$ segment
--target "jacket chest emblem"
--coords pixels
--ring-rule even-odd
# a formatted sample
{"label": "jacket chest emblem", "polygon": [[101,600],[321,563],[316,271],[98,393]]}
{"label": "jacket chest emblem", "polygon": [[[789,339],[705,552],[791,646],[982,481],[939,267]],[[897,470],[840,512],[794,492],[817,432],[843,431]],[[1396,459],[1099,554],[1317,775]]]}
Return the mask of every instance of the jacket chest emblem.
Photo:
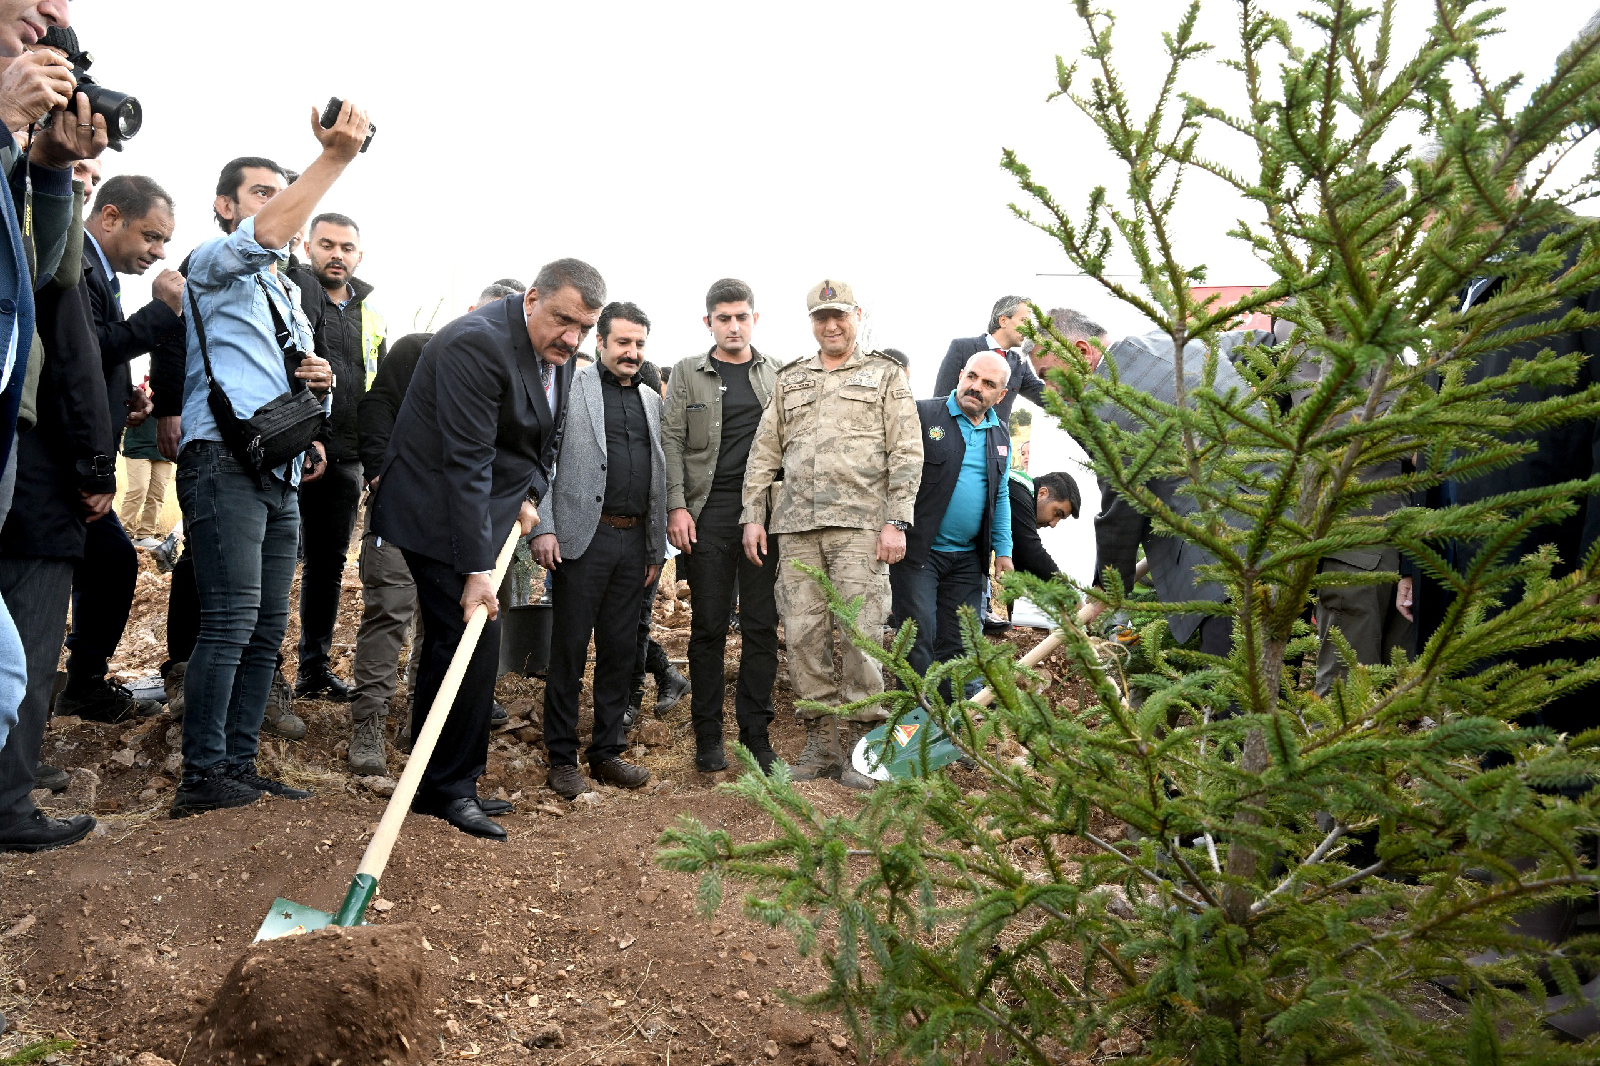
{"label": "jacket chest emblem", "polygon": [[844,384],[848,386],[862,386],[872,388],[878,387],[878,378],[876,370],[863,369],[852,375]]}
{"label": "jacket chest emblem", "polygon": [[928,428],[928,437],[932,440],[942,440],[946,434],[944,427],[935,425]]}

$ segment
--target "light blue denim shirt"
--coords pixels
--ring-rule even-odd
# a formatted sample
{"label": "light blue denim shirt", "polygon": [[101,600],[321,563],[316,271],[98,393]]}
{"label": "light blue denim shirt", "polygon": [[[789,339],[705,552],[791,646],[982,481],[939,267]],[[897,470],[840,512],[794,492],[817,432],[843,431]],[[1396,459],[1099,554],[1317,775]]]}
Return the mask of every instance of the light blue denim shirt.
{"label": "light blue denim shirt", "polygon": [[[191,253],[185,284],[193,293],[204,321],[213,376],[231,401],[237,417],[248,418],[263,405],[287,391],[290,383],[267,299],[272,299],[305,353],[314,351],[312,332],[300,306],[298,288],[283,273],[272,274],[272,264],[287,264],[288,248],[266,249],[255,241],[253,216],[227,235],[201,245]],[[180,449],[192,440],[223,441],[208,402],[208,389],[199,342],[185,298],[187,352]],[[292,485],[299,484],[301,463],[295,460],[273,471]],[[323,399],[324,412],[331,409],[331,394]],[[255,279],[259,274],[265,282],[266,293]]]}
{"label": "light blue denim shirt", "polygon": [[944,552],[966,551],[975,548],[988,498],[993,494],[996,500],[991,535],[992,549],[996,555],[1009,557],[1013,550],[1011,527],[1009,492],[1003,481],[999,488],[989,485],[987,447],[989,430],[1000,426],[995,410],[990,409],[979,423],[973,424],[956,402],[956,390],[947,398],[947,409],[954,419],[966,446],[957,482],[932,545],[932,550]]}

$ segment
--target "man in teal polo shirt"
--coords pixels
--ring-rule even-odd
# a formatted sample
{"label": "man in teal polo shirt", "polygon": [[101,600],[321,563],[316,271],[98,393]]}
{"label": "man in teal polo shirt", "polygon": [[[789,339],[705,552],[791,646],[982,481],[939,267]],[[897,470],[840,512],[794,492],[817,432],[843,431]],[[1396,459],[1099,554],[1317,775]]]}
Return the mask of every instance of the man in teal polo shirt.
{"label": "man in teal polo shirt", "polygon": [[933,664],[959,657],[963,652],[957,611],[964,605],[980,610],[992,552],[999,572],[1012,570],[1012,532],[1007,476],[1010,437],[993,408],[1006,394],[1010,374],[1006,362],[991,352],[980,352],[966,362],[955,389],[948,396],[917,402],[925,461],[904,559],[890,567],[895,615],[916,621],[918,634],[908,662],[921,674]]}

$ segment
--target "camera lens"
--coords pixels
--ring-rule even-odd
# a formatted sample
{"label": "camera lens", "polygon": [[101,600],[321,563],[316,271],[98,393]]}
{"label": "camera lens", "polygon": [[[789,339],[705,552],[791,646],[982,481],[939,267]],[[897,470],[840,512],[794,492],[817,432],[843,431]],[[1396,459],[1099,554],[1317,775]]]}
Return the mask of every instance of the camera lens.
{"label": "camera lens", "polygon": [[142,127],[142,109],[137,99],[132,97],[126,97],[115,110],[111,117],[113,126],[119,139],[127,139],[136,135]]}

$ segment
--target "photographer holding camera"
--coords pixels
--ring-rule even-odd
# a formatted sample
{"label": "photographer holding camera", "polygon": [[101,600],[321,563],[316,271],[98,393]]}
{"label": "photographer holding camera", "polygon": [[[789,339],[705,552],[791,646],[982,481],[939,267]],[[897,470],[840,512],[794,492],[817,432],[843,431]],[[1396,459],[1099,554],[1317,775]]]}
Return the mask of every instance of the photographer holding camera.
{"label": "photographer holding camera", "polygon": [[323,454],[313,442],[321,434],[335,381],[329,363],[316,355],[295,284],[282,274],[291,238],[309,221],[318,203],[363,147],[370,126],[365,113],[346,101],[326,128],[312,111],[311,128],[323,151],[291,187],[279,166],[261,158],[241,167],[233,195],[217,195],[213,209],[227,236],[200,245],[189,257],[185,298],[187,356],[177,485],[200,603],[200,631],[184,677],[183,775],[171,813],[175,817],[249,804],[267,792],[296,800],[310,794],[255,773],[258,738],[286,625],[299,530],[298,484],[321,473]]}

